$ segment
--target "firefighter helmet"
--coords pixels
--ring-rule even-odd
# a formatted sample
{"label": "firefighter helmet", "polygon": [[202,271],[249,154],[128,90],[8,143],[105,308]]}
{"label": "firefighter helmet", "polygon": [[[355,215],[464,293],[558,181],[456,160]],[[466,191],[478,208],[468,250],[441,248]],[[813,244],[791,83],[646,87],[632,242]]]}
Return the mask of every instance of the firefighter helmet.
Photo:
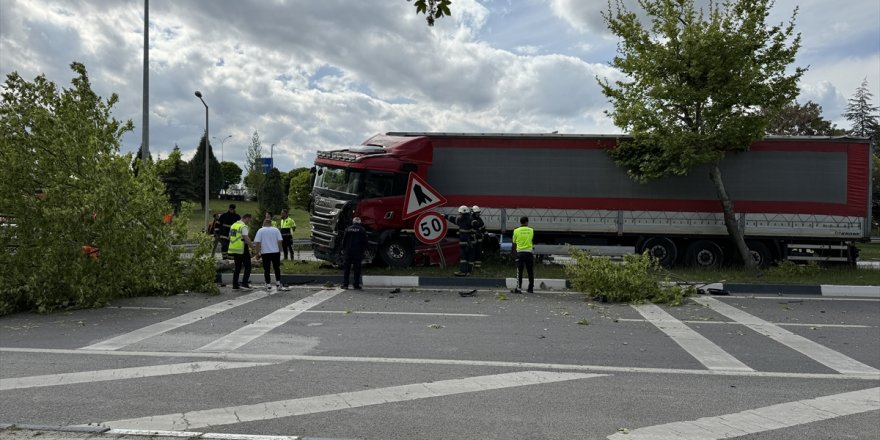
{"label": "firefighter helmet", "polygon": [[467,206],[463,205],[458,208],[458,212],[461,214],[469,213],[470,211],[470,210]]}
{"label": "firefighter helmet", "polygon": [[471,209],[473,213],[479,213],[481,212],[481,208],[477,205],[474,205]]}

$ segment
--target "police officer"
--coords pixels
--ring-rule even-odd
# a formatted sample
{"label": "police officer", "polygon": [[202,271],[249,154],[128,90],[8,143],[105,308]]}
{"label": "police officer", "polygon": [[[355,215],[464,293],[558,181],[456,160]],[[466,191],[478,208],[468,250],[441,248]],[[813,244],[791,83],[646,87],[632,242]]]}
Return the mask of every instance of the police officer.
{"label": "police officer", "polygon": [[523,268],[527,269],[529,282],[527,292],[533,294],[534,276],[534,269],[533,246],[534,230],[528,226],[529,221],[528,217],[524,216],[520,218],[521,227],[516,228],[513,232],[512,241],[512,250],[516,256],[517,272],[517,286],[513,293],[521,293],[522,284]]}
{"label": "police officer", "polygon": [[367,233],[366,228],[362,225],[360,217],[354,217],[352,221],[352,225],[345,229],[342,243],[342,247],[345,253],[343,281],[342,286],[343,289],[348,289],[350,277],[350,273],[353,268],[353,286],[355,290],[362,290],[361,271],[361,267],[367,243]]}
{"label": "police officer", "polygon": [[472,224],[474,240],[473,251],[472,251],[475,268],[481,268],[481,260],[483,240],[485,236],[486,232],[485,224],[481,218],[481,208],[475,204],[471,209],[472,213]]}
{"label": "police officer", "polygon": [[[282,235],[283,240],[282,244],[284,260],[294,259],[294,253],[292,247],[292,242],[293,240],[292,235],[296,228],[296,224],[294,220],[289,217],[287,208],[281,211],[281,216],[276,226],[273,221],[273,226],[278,227]],[[287,256],[289,251],[289,257]]]}
{"label": "police officer", "polygon": [[454,273],[455,276],[467,276],[471,273],[473,261],[472,259],[473,245],[473,219],[471,215],[469,207],[463,205],[458,208],[459,215],[453,219],[458,228],[458,235],[460,243],[460,264],[459,271]]}
{"label": "police officer", "polygon": [[[228,253],[233,256],[234,261],[233,282],[233,289],[237,290],[240,289],[251,290],[249,282],[251,267],[251,256],[250,249],[252,245],[247,225],[251,219],[251,214],[245,214],[241,218],[231,225],[229,235]],[[243,265],[244,272],[241,283],[239,285],[239,275]]]}

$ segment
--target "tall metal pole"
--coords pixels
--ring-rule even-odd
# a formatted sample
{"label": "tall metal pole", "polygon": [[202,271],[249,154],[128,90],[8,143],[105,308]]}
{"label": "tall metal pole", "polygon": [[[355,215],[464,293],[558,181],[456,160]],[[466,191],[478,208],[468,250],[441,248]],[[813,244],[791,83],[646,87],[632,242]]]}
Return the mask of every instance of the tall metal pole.
{"label": "tall metal pole", "polygon": [[149,24],[149,0],[144,0],[144,36],[143,49],[144,53],[143,58],[143,85],[142,134],[142,139],[141,156],[144,161],[150,156],[149,147],[149,69]]}
{"label": "tall metal pole", "polygon": [[205,107],[205,150],[204,154],[205,166],[204,204],[204,225],[206,231],[209,224],[209,142],[210,138],[209,133],[209,107],[202,98],[202,95],[200,91],[196,91],[194,96],[198,97]]}
{"label": "tall metal pole", "polygon": [[[270,148],[270,162],[272,167],[274,168],[274,148],[275,144],[273,143]],[[270,170],[271,172],[271,169]]]}

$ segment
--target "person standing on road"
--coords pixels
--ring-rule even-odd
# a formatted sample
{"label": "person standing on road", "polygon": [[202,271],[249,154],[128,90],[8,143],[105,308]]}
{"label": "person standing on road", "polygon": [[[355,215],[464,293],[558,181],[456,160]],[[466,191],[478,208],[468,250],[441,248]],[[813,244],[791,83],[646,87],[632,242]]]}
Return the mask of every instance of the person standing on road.
{"label": "person standing on road", "polygon": [[282,243],[283,255],[285,260],[289,260],[294,258],[294,253],[292,247],[293,237],[292,235],[296,228],[296,224],[294,220],[289,217],[289,211],[286,209],[282,209],[278,226],[283,239]]}
{"label": "person standing on road", "polygon": [[360,217],[354,217],[352,221],[352,225],[345,229],[342,245],[345,253],[344,260],[344,269],[342,287],[344,289],[348,289],[350,278],[350,273],[353,268],[353,286],[355,290],[362,290],[361,270],[362,262],[367,243],[367,233],[366,228],[362,225]]}
{"label": "person standing on road", "polygon": [[281,282],[280,261],[280,249],[282,245],[283,238],[279,229],[273,226],[271,220],[264,220],[263,225],[257,232],[254,241],[256,245],[256,252],[261,258],[264,271],[265,286],[267,291],[272,289],[270,267],[274,268],[277,290],[287,290]]}
{"label": "person standing on road", "polygon": [[[240,289],[251,290],[249,282],[251,270],[251,255],[250,250],[252,243],[250,238],[247,224],[251,219],[251,214],[246,214],[231,225],[228,240],[228,253],[233,256],[234,261],[233,282],[233,289],[236,290]],[[239,284],[239,273],[244,266],[244,272],[241,284]],[[229,208],[234,211],[234,204]]]}
{"label": "person standing on road", "polygon": [[473,241],[473,249],[472,253],[474,262],[474,268],[481,268],[481,263],[483,239],[486,233],[485,224],[481,218],[481,208],[475,204],[471,209],[472,213],[472,223],[474,240]]}
{"label": "person standing on road", "polygon": [[225,260],[228,256],[230,229],[233,224],[242,218],[236,213],[236,204],[230,204],[227,212],[223,213],[219,218],[220,227],[221,247],[222,256]]}
{"label": "person standing on road", "polygon": [[534,280],[534,267],[533,246],[534,230],[528,226],[529,219],[525,216],[520,218],[520,226],[513,231],[512,244],[512,252],[516,255],[517,277],[517,286],[514,290],[514,293],[521,293],[522,284],[523,268],[527,269],[529,282],[527,292],[533,294]]}

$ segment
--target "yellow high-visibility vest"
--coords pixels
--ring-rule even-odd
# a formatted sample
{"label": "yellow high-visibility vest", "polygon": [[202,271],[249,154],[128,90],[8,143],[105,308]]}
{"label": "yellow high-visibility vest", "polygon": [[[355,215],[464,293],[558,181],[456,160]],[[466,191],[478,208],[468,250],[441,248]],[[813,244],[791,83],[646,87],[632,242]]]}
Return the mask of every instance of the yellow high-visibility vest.
{"label": "yellow high-visibility vest", "polygon": [[228,253],[233,254],[244,254],[244,247],[245,245],[242,230],[246,226],[243,222],[239,220],[230,227],[229,242]]}
{"label": "yellow high-visibility vest", "polygon": [[531,252],[533,249],[533,242],[534,232],[533,228],[526,226],[520,226],[514,230],[512,239],[516,247],[516,252]]}
{"label": "yellow high-visibility vest", "polygon": [[295,222],[292,218],[288,217],[288,218],[281,219],[280,224],[280,229],[284,229],[286,228],[291,229],[291,231],[295,230],[296,226]]}

